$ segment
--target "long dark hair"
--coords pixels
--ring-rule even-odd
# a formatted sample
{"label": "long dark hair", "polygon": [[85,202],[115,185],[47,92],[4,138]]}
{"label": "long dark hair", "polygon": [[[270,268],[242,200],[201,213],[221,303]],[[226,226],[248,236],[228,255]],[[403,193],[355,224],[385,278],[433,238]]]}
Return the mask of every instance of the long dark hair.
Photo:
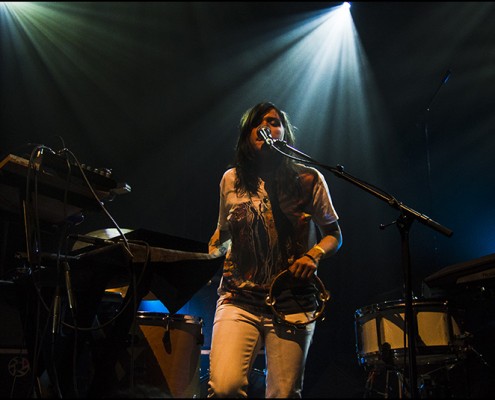
{"label": "long dark hair", "polygon": [[[295,142],[294,127],[291,123],[286,112],[280,109],[271,102],[261,102],[246,111],[241,118],[239,126],[240,133],[237,144],[234,164],[237,174],[237,178],[235,184],[236,191],[240,194],[246,193],[251,194],[256,194],[260,183],[258,178],[256,161],[257,155],[251,145],[249,140],[252,129],[260,124],[264,115],[273,109],[278,113],[285,131],[284,140],[288,145],[293,146]],[[273,154],[273,157],[280,157],[280,161],[275,172],[275,179],[279,188],[284,188],[285,193],[295,193],[298,188],[296,167],[294,161],[288,157]]]}

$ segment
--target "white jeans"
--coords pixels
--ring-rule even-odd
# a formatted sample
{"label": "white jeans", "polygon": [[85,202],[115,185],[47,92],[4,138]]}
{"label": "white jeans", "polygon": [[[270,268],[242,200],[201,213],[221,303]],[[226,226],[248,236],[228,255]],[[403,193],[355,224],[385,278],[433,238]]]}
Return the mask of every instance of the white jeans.
{"label": "white jeans", "polygon": [[257,315],[231,304],[222,304],[219,299],[214,318],[210,356],[210,375],[208,391],[208,397],[247,397],[248,380],[249,374],[257,354],[264,345],[265,350],[266,374],[266,398],[300,398],[302,393],[305,365],[315,328],[315,322],[309,324],[302,328],[295,328],[274,322],[271,315]]}

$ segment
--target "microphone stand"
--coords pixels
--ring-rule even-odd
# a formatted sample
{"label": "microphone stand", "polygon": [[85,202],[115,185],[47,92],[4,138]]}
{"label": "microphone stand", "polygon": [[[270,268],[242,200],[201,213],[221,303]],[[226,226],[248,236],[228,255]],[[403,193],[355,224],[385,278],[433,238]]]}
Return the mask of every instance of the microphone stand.
{"label": "microphone stand", "polygon": [[[410,225],[416,220],[421,223],[448,237],[452,236],[454,232],[423,214],[402,203],[389,194],[345,172],[343,166],[331,167],[318,162],[283,141],[274,140],[270,147],[283,155],[303,163],[309,163],[323,168],[331,172],[336,176],[345,180],[355,185],[386,203],[391,207],[397,209],[400,213],[397,224],[401,237],[402,264],[404,275],[405,307],[405,329],[408,339],[408,352],[409,382],[411,398],[418,398],[416,356],[416,338],[417,328],[413,317],[412,296],[411,269],[409,238]],[[288,154],[280,149],[279,147],[289,150],[303,157],[303,159]]]}
{"label": "microphone stand", "polygon": [[[443,86],[449,79],[451,74],[451,70],[447,70],[437,88],[431,97],[425,110],[424,117],[424,125],[425,147],[426,153],[427,175],[428,190],[430,209],[431,210],[433,202],[432,194],[431,173],[430,153],[429,144],[429,116],[431,108],[439,92]],[[436,235],[434,235],[433,240],[434,246],[434,250],[435,264],[437,264],[437,246]]]}

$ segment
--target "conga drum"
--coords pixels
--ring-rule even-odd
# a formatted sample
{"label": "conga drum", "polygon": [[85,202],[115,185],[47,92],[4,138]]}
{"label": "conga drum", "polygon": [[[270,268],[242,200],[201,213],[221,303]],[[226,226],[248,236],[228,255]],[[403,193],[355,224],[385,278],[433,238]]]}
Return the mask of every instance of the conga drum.
{"label": "conga drum", "polygon": [[200,397],[200,360],[201,348],[204,342],[202,330],[203,320],[199,317],[181,314],[173,314],[154,312],[138,311],[134,331],[138,339],[133,348],[127,350],[133,352],[132,359],[132,369],[127,370],[126,376],[131,370],[133,384],[160,389],[164,393],[176,398],[195,398]]}

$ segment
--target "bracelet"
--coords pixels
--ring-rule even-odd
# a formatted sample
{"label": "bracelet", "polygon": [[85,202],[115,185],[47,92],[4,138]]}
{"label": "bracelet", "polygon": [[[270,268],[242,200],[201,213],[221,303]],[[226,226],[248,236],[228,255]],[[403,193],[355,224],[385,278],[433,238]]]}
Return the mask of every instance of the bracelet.
{"label": "bracelet", "polygon": [[303,256],[305,256],[309,258],[317,265],[318,265],[318,262],[314,257],[307,253],[304,253]]}
{"label": "bracelet", "polygon": [[324,256],[326,253],[326,252],[321,246],[317,245],[313,246],[313,248],[320,250],[322,253]]}

